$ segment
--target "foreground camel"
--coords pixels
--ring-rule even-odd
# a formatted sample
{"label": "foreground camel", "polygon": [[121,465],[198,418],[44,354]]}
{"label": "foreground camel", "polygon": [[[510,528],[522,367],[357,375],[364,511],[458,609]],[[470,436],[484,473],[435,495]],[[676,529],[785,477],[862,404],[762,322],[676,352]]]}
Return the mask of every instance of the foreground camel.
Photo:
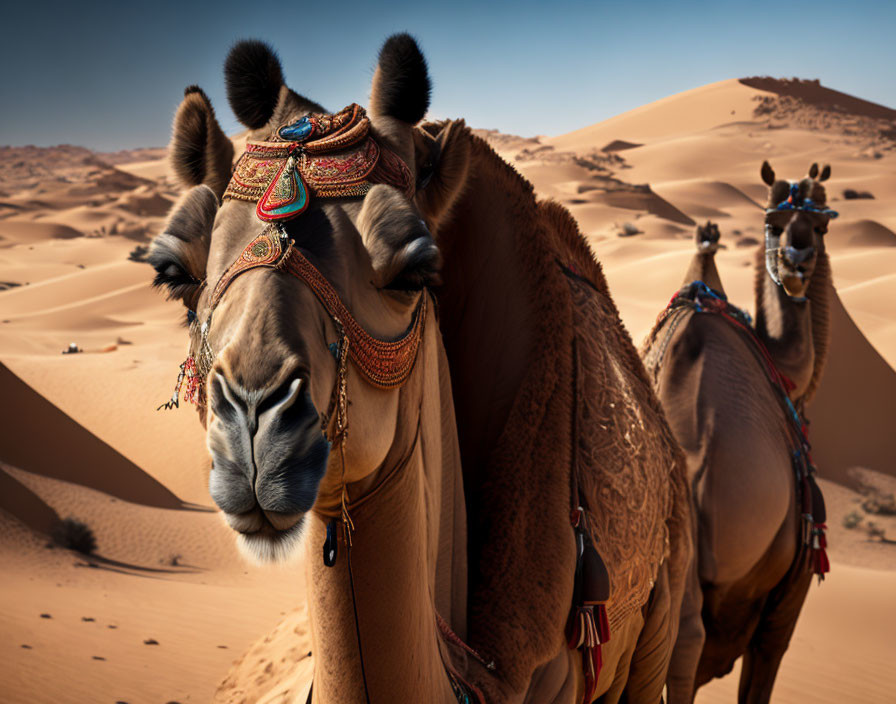
{"label": "foreground camel", "polygon": [[189,87],[176,116],[170,151],[175,172],[188,188],[150,251],[157,283],[184,302],[190,324],[191,350],[170,403],[177,406],[181,393],[196,401],[212,459],[209,489],[245,553],[259,561],[283,561],[307,543],[305,566],[314,659],[312,702],[499,702],[660,701],[692,551],[684,463],[600,271],[569,213],[553,203],[537,203],[531,187],[460,121],[416,126],[428,108],[429,81],[424,60],[412,38],[399,34],[385,42],[373,80],[368,118],[356,105],[333,115],[287,88],[276,56],[259,41],[235,46],[225,66],[230,106],[249,130],[246,150],[231,173],[232,149],[202,91]]}
{"label": "foreground camel", "polygon": [[[677,439],[687,454],[689,476],[698,510],[698,570],[682,610],[686,617],[702,610],[706,641],[692,687],[683,683],[670,700],[691,700],[696,688],[730,671],[738,657],[744,657],[738,697],[740,702],[768,702],[781,659],[786,650],[814,572],[821,575],[828,569],[824,549],[824,503],[814,479],[802,417],[803,409],[817,388],[825,363],[828,335],[828,301],[832,283],[824,236],[831,216],[822,183],[831,173],[827,166],[819,177],[817,164],[801,182],[776,180],[769,163],[763,163],[762,178],[769,187],[765,241],[756,254],[756,331],[743,313],[727,305],[714,258],[719,239],[718,227],[710,222],[697,230],[697,251],[686,274],[683,290],[664,312],[645,343],[644,358]],[[696,638],[675,652],[692,662]]]}

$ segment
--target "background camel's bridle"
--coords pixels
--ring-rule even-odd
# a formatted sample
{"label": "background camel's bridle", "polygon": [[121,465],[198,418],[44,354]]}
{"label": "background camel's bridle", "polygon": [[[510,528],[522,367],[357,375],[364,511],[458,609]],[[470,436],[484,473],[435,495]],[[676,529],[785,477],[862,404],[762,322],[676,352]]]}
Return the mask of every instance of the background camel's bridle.
{"label": "background camel's bridle", "polygon": [[[345,446],[348,428],[347,370],[350,360],[366,382],[379,389],[395,389],[406,383],[414,368],[425,327],[429,293],[424,289],[419,296],[408,331],[399,339],[385,342],[370,335],[354,318],[331,283],[295,245],[282,224],[306,211],[312,195],[321,198],[363,197],[374,183],[392,184],[410,198],[428,182],[432,167],[416,185],[406,162],[370,134],[370,125],[363,108],[354,104],[333,115],[309,115],[278,129],[271,141],[247,142],[246,150],[237,163],[223,198],[256,202],[256,216],[269,223],[224,272],[210,293],[206,318],[201,324],[194,310],[187,313],[191,326],[191,350],[180,370],[173,395],[161,408],[178,408],[182,388],[186,399],[203,409],[206,404],[206,381],[217,356],[208,341],[213,314],[234,279],[249,271],[263,267],[294,276],[307,285],[331,318],[339,339],[330,349],[337,361],[336,380],[321,428],[331,445],[339,445],[343,473],[340,513],[346,552],[355,628],[366,701],[370,702],[359,626],[351,558],[353,523],[350,513],[345,478]],[[330,518],[323,550],[324,565],[334,566],[337,556],[337,518]],[[472,703],[471,694],[481,701],[481,694],[445,666],[457,701]]]}
{"label": "background camel's bridle", "polygon": [[[790,181],[790,187],[788,198],[778,203],[775,207],[766,209],[764,233],[765,239],[765,263],[767,272],[775,284],[781,287],[782,283],[779,271],[780,258],[782,254],[780,246],[781,230],[776,223],[776,218],[787,217],[788,213],[795,211],[804,212],[824,226],[825,232],[828,220],[837,218],[839,213],[822,205],[815,204],[812,199],[801,195],[800,185],[799,181]],[[799,302],[808,300],[804,297],[796,297],[787,295],[790,299]]]}

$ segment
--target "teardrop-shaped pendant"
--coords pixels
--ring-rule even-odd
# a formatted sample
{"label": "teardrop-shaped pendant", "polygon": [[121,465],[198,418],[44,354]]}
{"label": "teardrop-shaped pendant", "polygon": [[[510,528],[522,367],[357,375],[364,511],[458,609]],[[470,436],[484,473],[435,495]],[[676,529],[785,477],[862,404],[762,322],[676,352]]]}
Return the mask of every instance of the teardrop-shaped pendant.
{"label": "teardrop-shaped pendant", "polygon": [[256,210],[257,216],[261,219],[267,221],[274,221],[285,220],[299,215],[307,208],[309,199],[306,185],[296,166],[296,160],[291,155],[285,162],[259,201]]}

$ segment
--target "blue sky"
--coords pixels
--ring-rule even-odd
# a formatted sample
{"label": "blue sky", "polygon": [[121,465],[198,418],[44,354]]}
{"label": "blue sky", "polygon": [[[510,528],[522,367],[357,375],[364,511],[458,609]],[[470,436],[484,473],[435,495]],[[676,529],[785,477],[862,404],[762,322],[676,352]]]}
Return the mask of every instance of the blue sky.
{"label": "blue sky", "polygon": [[226,132],[240,129],[225,100],[222,63],[233,41],[249,37],[265,39],[279,51],[289,86],[334,110],[354,101],[365,103],[379,45],[391,32],[408,31],[416,36],[428,59],[434,86],[431,116],[466,118],[470,124],[524,135],[561,134],[666,96],[715,81],[751,75],[817,78],[830,87],[893,107],[896,100],[896,2],[654,2],[529,2],[371,2],[219,1],[212,4],[160,1],[146,3],[106,2],[77,3],[49,1],[4,3],[0,91],[0,144],[78,144],[101,150],[164,145],[184,86],[196,82],[210,95]]}

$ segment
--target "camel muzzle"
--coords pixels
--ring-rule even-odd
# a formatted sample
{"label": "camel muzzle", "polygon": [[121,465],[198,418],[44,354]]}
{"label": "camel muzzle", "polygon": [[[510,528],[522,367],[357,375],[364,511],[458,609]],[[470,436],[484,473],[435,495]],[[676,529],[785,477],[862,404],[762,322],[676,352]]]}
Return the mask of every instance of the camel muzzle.
{"label": "camel muzzle", "polygon": [[217,374],[213,374],[210,385],[210,408],[212,415],[209,425],[208,444],[213,460],[209,481],[210,494],[233,529],[244,534],[254,534],[264,530],[283,531],[292,528],[315,503],[320,482],[326,470],[330,447],[321,430],[319,416],[305,385],[297,378],[270,393],[243,390]]}

